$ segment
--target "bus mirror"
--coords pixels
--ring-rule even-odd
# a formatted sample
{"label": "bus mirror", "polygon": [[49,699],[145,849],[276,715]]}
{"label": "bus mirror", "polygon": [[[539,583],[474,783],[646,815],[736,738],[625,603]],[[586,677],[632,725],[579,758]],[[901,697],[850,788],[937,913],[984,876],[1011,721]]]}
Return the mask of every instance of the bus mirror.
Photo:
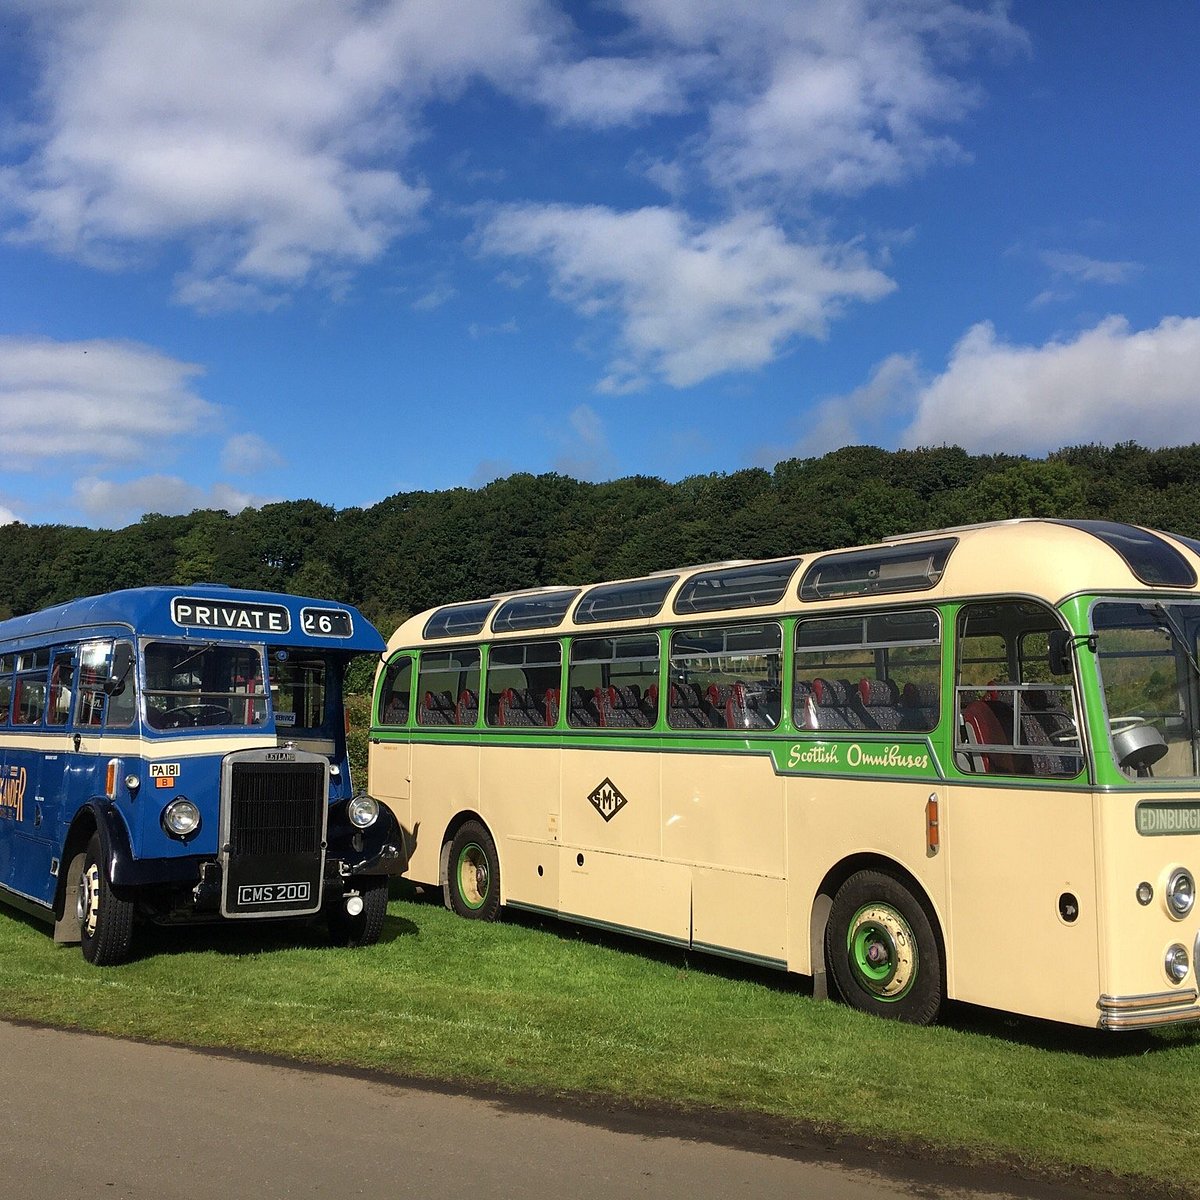
{"label": "bus mirror", "polygon": [[1050,631],[1049,638],[1049,669],[1053,675],[1066,675],[1071,673],[1071,649],[1072,639],[1070,633],[1064,630],[1059,629]]}

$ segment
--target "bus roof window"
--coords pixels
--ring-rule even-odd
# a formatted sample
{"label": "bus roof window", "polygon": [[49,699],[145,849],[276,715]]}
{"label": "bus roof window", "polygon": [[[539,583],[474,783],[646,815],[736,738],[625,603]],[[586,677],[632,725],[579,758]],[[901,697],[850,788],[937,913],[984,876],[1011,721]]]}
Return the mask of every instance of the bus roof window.
{"label": "bus roof window", "polygon": [[574,618],[576,623],[583,624],[651,617],[657,615],[661,609],[667,594],[678,579],[678,575],[667,575],[595,586],[585,592],[575,609]]}
{"label": "bus roof window", "polygon": [[474,635],[482,631],[488,615],[495,606],[495,599],[450,605],[437,609],[428,620],[424,629],[424,636],[428,639],[434,639]]}
{"label": "bus roof window", "polygon": [[[1065,520],[1054,522],[1089,533],[1102,541],[1121,556],[1130,570],[1140,582],[1151,586],[1194,587],[1197,582],[1196,574],[1183,556],[1171,545],[1155,533],[1122,523],[1099,520]],[[1197,549],[1195,542],[1188,548]]]}
{"label": "bus roof window", "polygon": [[573,588],[514,597],[501,605],[492,622],[492,632],[513,632],[525,630],[554,628],[561,624],[571,603],[579,593],[579,589]]}
{"label": "bus roof window", "polygon": [[806,601],[907,591],[928,590],[939,582],[957,539],[948,538],[933,541],[828,554],[814,561],[803,574],[799,590],[799,599]]}
{"label": "bus roof window", "polygon": [[781,600],[800,559],[792,558],[786,560],[753,564],[705,571],[686,580],[673,604],[675,613],[709,612],[734,608],[770,605]]}

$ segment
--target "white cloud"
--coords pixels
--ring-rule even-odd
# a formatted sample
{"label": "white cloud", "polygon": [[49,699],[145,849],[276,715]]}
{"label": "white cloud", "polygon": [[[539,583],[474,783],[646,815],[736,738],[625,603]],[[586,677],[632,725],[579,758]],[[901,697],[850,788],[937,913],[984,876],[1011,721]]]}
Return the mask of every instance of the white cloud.
{"label": "white cloud", "polygon": [[173,515],[189,513],[197,509],[216,509],[236,513],[249,506],[259,506],[270,501],[220,483],[208,489],[196,486],[177,476],[156,474],[119,482],[92,477],[81,478],[75,485],[73,498],[78,507],[93,521],[102,527],[115,528],[128,524],[149,512]]}
{"label": "white cloud", "polygon": [[135,245],[180,237],[193,243],[196,262],[179,277],[179,299],[203,308],[270,305],[272,293],[302,283],[327,268],[373,262],[411,224],[428,197],[422,182],[402,176],[395,164],[419,135],[419,108],[481,76],[502,87],[528,87],[550,56],[562,21],[540,0],[392,0],[334,6],[319,0],[211,0],[191,6],[118,0],[105,5],[57,4],[30,8],[44,63],[39,120],[27,160],[0,171],[0,203],[17,215],[12,235],[107,264]]}
{"label": "white cloud", "polygon": [[585,59],[577,62],[553,62],[543,69],[535,86],[536,94],[558,122],[587,125],[601,128],[628,124],[657,115],[678,113],[685,108],[684,87],[688,77],[697,74],[703,64],[702,59],[668,57],[640,59],[614,57]]}
{"label": "white cloud", "polygon": [[1070,444],[1132,440],[1148,446],[1173,445],[1195,427],[1200,397],[1200,318],[1167,317],[1151,330],[1132,330],[1125,318],[1114,316],[1072,338],[1052,341],[1042,346],[1011,345],[999,340],[989,322],[973,326],[954,348],[945,371],[919,391],[914,418],[900,441],[908,446],[956,443],[971,451],[1040,453]]}
{"label": "white cloud", "polygon": [[953,74],[977,45],[1004,51],[1023,48],[1027,37],[1010,22],[1002,4],[982,10],[940,0],[895,0],[883,5],[863,0],[758,0],[754,5],[733,5],[724,0],[622,0],[622,7],[648,37],[668,44],[673,52],[710,53],[709,77],[720,81],[707,102],[708,128],[700,154],[715,182],[741,184],[767,179],[812,192],[853,193],[875,185],[897,183],[935,160],[960,156],[963,151],[942,129],[962,119],[979,100],[976,90]]}
{"label": "white cloud", "polygon": [[528,205],[501,210],[487,224],[481,237],[485,253],[534,257],[547,263],[557,295],[587,318],[614,312],[619,325],[621,347],[599,389],[617,394],[638,387],[648,374],[661,376],[674,386],[685,387],[726,371],[754,369],[774,360],[796,336],[821,338],[846,301],[879,299],[895,287],[854,248],[792,242],[767,214],[750,212],[708,227],[696,226],[677,210],[653,207],[623,214],[598,206]]}
{"label": "white cloud", "polygon": [[1108,261],[1095,259],[1078,253],[1058,251],[1044,251],[1040,257],[1056,276],[1068,278],[1083,283],[1122,284],[1142,270],[1142,265],[1131,261]]}
{"label": "white cloud", "polygon": [[277,449],[259,435],[252,433],[232,435],[226,442],[221,455],[221,468],[226,474],[243,475],[255,475],[284,465],[284,459]]}
{"label": "white cloud", "polygon": [[0,526],[17,522],[19,519],[15,513],[6,507],[0,506]]}
{"label": "white cloud", "polygon": [[40,338],[0,337],[0,461],[6,471],[42,469],[66,456],[95,462],[129,461],[162,449],[172,439],[196,432],[214,419],[218,410],[193,392],[190,382],[202,373],[199,366],[181,362],[137,342],[101,341],[58,342]]}

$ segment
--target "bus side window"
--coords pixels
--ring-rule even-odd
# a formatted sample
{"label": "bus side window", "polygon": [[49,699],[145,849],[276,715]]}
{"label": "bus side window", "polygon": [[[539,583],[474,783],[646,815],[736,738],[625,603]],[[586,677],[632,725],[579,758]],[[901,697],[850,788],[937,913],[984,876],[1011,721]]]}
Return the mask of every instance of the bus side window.
{"label": "bus side window", "polygon": [[0,725],[7,724],[10,718],[10,712],[12,704],[13,686],[14,656],[10,655],[0,656]]}
{"label": "bus side window", "polygon": [[47,669],[49,665],[49,650],[23,651],[16,656],[17,673],[14,685],[13,708],[13,724],[27,726],[41,724],[46,707],[47,691]]}
{"label": "bus side window", "polygon": [[75,722],[77,726],[96,728],[102,726],[104,718],[104,683],[107,678],[112,647],[112,642],[87,642],[80,647],[80,664]]}
{"label": "bus side window", "polygon": [[74,683],[76,651],[74,647],[56,651],[53,656],[50,678],[50,688],[46,719],[48,725],[58,726],[67,724],[70,717]]}
{"label": "bus side window", "polygon": [[959,614],[956,688],[956,764],[961,772],[1044,777],[1072,777],[1082,770],[1073,686],[1053,681],[1048,666],[1048,632],[1059,626],[1054,615],[1040,605],[1025,600],[966,605]]}
{"label": "bus side window", "polygon": [[136,672],[134,666],[134,648],[130,642],[117,642],[114,647],[109,674],[115,685],[108,697],[106,724],[107,728],[125,728],[133,724],[137,713]]}
{"label": "bus side window", "polygon": [[412,672],[412,658],[402,657],[388,666],[386,670],[380,694],[380,709],[378,724],[390,726],[400,726],[408,723],[410,707],[410,691]]}

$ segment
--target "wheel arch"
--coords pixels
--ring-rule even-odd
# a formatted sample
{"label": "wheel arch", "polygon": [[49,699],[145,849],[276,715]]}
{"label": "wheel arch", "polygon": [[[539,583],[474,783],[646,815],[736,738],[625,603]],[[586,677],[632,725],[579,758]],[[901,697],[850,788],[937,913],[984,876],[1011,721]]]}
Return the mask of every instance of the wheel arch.
{"label": "wheel arch", "polygon": [[825,933],[834,896],[847,879],[861,871],[874,870],[893,876],[908,890],[925,912],[938,945],[943,995],[947,994],[947,962],[945,938],[940,914],[924,886],[903,864],[885,855],[871,852],[861,852],[846,857],[830,868],[819,885],[810,908],[809,938],[814,998],[825,999],[829,997],[825,948]]}
{"label": "wheel arch", "polygon": [[119,879],[123,868],[132,858],[129,833],[122,818],[107,800],[92,799],[76,812],[64,843],[54,902],[56,920],[62,920],[65,914],[67,886],[67,868],[74,858],[85,850],[93,834],[99,832],[101,846],[110,879]]}

